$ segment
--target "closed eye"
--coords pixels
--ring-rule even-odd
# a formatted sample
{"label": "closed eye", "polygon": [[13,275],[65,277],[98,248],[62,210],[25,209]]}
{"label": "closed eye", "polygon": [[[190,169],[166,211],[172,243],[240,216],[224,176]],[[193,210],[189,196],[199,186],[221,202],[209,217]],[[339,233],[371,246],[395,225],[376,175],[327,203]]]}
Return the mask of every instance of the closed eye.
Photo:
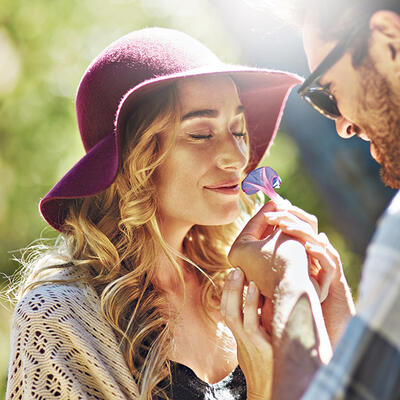
{"label": "closed eye", "polygon": [[189,134],[189,136],[193,139],[201,140],[202,139],[209,139],[213,136],[210,134],[205,135],[195,134]]}

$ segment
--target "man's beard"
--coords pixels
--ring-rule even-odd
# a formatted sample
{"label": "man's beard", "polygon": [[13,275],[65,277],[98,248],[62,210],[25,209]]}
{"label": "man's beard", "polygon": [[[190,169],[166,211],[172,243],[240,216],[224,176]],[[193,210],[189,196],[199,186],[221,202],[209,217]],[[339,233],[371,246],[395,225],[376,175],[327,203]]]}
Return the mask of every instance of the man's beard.
{"label": "man's beard", "polygon": [[375,147],[377,156],[377,162],[381,165],[380,174],[383,181],[386,185],[395,189],[400,189],[400,150],[398,141],[393,145],[390,141],[386,140],[382,140],[379,137],[378,140],[371,140],[371,141]]}
{"label": "man's beard", "polygon": [[384,183],[393,188],[400,189],[400,99],[391,86],[388,80],[378,72],[371,59],[367,56],[360,67],[360,71],[362,75],[364,92],[360,102],[359,110],[361,126],[364,127],[365,131],[375,148],[377,161],[381,166],[381,176]]}

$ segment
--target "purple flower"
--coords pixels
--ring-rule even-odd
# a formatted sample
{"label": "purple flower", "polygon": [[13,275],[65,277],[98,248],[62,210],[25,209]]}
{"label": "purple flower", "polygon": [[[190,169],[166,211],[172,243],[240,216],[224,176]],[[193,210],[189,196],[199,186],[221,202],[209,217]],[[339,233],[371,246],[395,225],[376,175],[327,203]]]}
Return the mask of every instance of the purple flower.
{"label": "purple flower", "polygon": [[278,174],[270,167],[260,167],[250,172],[246,178],[243,181],[241,185],[242,189],[246,194],[251,195],[256,193],[260,190],[268,196],[272,200],[276,202],[283,201],[283,198],[276,193],[274,189],[279,188],[282,181]]}

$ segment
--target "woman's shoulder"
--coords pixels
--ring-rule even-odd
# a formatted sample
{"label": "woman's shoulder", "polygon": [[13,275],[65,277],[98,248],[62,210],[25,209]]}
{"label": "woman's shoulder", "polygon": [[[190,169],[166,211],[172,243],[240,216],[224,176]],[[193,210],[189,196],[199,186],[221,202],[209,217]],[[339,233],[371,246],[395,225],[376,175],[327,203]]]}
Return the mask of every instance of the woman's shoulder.
{"label": "woman's shoulder", "polygon": [[105,318],[101,310],[101,301],[93,288],[82,281],[71,281],[71,279],[64,281],[65,274],[58,274],[51,277],[55,282],[41,284],[28,291],[16,305],[12,320],[11,333],[19,342],[26,341],[28,346],[32,347],[35,343],[29,344],[31,340],[39,339],[46,344],[46,351],[52,352],[51,348],[61,347],[65,348],[80,347],[85,350],[98,348],[100,352],[114,354],[119,351],[118,341],[111,326]]}
{"label": "woman's shoulder", "polygon": [[121,399],[134,398],[131,393],[137,393],[137,389],[127,366],[113,330],[101,313],[100,300],[93,288],[82,280],[71,281],[78,276],[72,275],[67,271],[52,275],[52,283],[41,284],[28,291],[17,303],[12,321],[9,384],[9,393],[26,391],[27,395],[34,392],[42,394],[41,398],[52,399],[56,390],[63,392],[62,398],[88,398]]}
{"label": "woman's shoulder", "polygon": [[34,321],[59,322],[68,317],[73,319],[85,317],[88,322],[92,319],[100,320],[100,301],[95,291],[90,285],[86,284],[79,278],[83,277],[75,272],[65,271],[59,271],[50,278],[51,282],[40,283],[35,286],[26,292],[16,305],[13,320]]}

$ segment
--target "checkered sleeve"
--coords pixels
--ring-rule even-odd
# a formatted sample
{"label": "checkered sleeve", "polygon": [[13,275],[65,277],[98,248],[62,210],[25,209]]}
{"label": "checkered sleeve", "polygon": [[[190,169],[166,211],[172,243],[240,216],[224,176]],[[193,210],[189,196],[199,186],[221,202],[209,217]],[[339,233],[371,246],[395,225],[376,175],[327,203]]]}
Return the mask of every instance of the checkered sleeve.
{"label": "checkered sleeve", "polygon": [[377,230],[367,252],[367,257],[363,267],[362,278],[357,309],[357,314],[350,322],[329,364],[318,371],[307,391],[302,398],[306,400],[350,399],[381,400],[389,400],[400,399],[400,196],[399,192],[394,198],[391,204],[379,222]]}

